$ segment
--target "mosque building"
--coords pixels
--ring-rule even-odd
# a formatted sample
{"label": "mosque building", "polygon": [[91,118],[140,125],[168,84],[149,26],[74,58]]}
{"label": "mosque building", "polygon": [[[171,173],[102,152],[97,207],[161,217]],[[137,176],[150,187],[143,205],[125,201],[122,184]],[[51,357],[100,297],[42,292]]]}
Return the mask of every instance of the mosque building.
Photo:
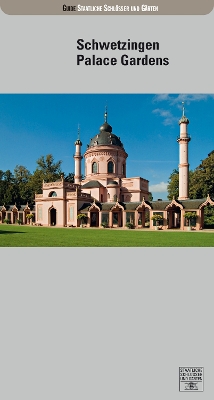
{"label": "mosque building", "polygon": [[[75,168],[74,183],[66,182],[63,177],[55,182],[43,182],[42,194],[35,194],[35,207],[31,211],[28,206],[22,206],[19,210],[16,206],[0,207],[0,223],[7,217],[14,223],[18,217],[22,219],[23,223],[27,223],[26,215],[30,213],[35,214],[35,225],[66,227],[77,227],[82,226],[82,220],[79,219],[78,214],[84,216],[84,227],[100,227],[105,225],[110,228],[125,228],[128,224],[134,228],[165,229],[171,229],[175,228],[183,230],[188,229],[188,224],[184,216],[185,212],[194,211],[197,217],[195,221],[194,229],[198,230],[203,228],[204,212],[204,207],[208,205],[214,205],[214,201],[209,197],[202,199],[189,199],[189,177],[188,144],[191,139],[187,129],[189,121],[185,115],[183,106],[183,114],[179,122],[180,134],[177,140],[179,147],[179,194],[178,199],[164,201],[160,200],[154,201],[149,201],[149,183],[147,179],[140,177],[126,177],[126,163],[128,156],[120,137],[113,133],[112,126],[108,123],[107,109],[104,115],[104,122],[100,127],[99,132],[92,137],[83,156],[81,151],[82,147],[78,128],[78,137],[75,143],[75,149],[74,160]],[[85,178],[82,179],[81,165],[83,157],[85,162]],[[157,225],[157,221],[153,220],[153,216],[159,214],[162,218]]]}

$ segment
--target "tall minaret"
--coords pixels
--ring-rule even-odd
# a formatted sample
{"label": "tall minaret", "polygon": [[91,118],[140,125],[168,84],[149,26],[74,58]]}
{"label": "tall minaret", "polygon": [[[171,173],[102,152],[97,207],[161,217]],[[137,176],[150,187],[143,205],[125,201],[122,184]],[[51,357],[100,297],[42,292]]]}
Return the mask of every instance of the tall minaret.
{"label": "tall minaret", "polygon": [[83,157],[82,157],[81,153],[81,149],[82,143],[80,140],[80,130],[78,125],[78,137],[74,144],[75,144],[75,153],[73,157],[74,157],[75,163],[75,170],[74,183],[78,184],[80,183],[82,178],[81,173],[81,161]]}
{"label": "tall minaret", "polygon": [[189,121],[185,114],[184,102],[182,102],[183,106],[183,114],[180,120],[179,119],[180,131],[180,135],[177,141],[179,144],[179,195],[178,199],[180,200],[184,200],[189,198],[189,173],[188,152],[188,144],[191,139],[187,131],[187,126],[189,123]]}

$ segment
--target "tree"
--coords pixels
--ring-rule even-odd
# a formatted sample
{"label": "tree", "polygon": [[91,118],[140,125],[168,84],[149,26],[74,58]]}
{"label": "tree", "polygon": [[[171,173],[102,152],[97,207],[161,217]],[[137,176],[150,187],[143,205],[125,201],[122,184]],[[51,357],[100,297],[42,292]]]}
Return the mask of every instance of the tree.
{"label": "tree", "polygon": [[[64,180],[67,182],[74,183],[74,178],[75,174],[73,171],[72,173],[68,173],[68,175],[65,175],[63,172],[64,178]],[[85,178],[83,174],[81,176],[81,180],[84,180]]]}
{"label": "tree", "polygon": [[20,183],[27,183],[31,174],[29,170],[25,167],[21,165],[16,165],[16,167],[14,169],[14,178],[15,182]]}
{"label": "tree", "polygon": [[26,204],[27,202],[31,202],[31,200],[33,192],[32,188],[29,186],[29,182],[31,175],[30,171],[25,167],[21,165],[17,165],[14,170],[14,186],[16,194],[16,203],[19,204]]}
{"label": "tree", "polygon": [[64,180],[67,182],[74,183],[74,175],[76,174],[72,173],[70,173],[64,177]]}
{"label": "tree", "polygon": [[[37,161],[37,167],[33,174],[24,166],[20,165],[16,165],[14,171],[14,175],[10,170],[4,171],[0,170],[0,204],[15,204],[19,205],[28,203],[31,207],[34,203],[35,193],[42,193],[42,189],[43,181],[48,182],[55,181],[61,178],[62,173],[61,169],[61,165],[62,161],[54,162],[54,157],[50,154],[40,157]],[[68,174],[67,181],[73,182],[74,174]]]}
{"label": "tree", "polygon": [[62,161],[54,162],[54,158],[53,155],[49,154],[45,156],[41,156],[37,161],[37,167],[33,174],[30,176],[29,181],[29,188],[32,192],[33,194],[30,199],[34,198],[35,193],[42,193],[42,190],[43,180],[46,182],[53,182],[61,178],[62,175],[61,166]]}
{"label": "tree", "polygon": [[54,158],[52,154],[49,154],[45,156],[47,157],[42,156],[37,160],[37,164],[38,166],[36,170],[37,170],[41,173],[42,179],[46,180],[44,181],[47,182],[53,182],[60,178],[62,174],[61,167],[62,161],[60,160],[56,162],[54,162]]}
{"label": "tree", "polygon": [[151,201],[153,201],[153,196],[151,192],[149,192],[148,196],[148,200]]}
{"label": "tree", "polygon": [[171,200],[174,198],[172,197],[178,198],[179,194],[179,171],[176,169],[174,169],[169,178],[167,189],[168,193],[168,199]]}
{"label": "tree", "polygon": [[[193,171],[189,170],[189,199],[195,199],[206,198],[208,194],[214,198],[214,151],[208,154],[208,157],[201,161],[198,167]],[[179,194],[179,173],[177,169],[174,169],[169,178],[167,190],[168,190],[168,198],[170,201],[173,197],[178,198]]]}
{"label": "tree", "polygon": [[3,204],[14,204],[16,200],[16,192],[14,186],[14,177],[11,171],[10,170],[6,170],[5,172],[1,170],[0,173],[0,203]]}
{"label": "tree", "polygon": [[190,194],[191,198],[206,198],[209,193],[210,197],[214,197],[214,151],[212,151],[212,152],[208,154],[207,158],[204,159],[195,170],[193,174],[192,181],[190,187]]}

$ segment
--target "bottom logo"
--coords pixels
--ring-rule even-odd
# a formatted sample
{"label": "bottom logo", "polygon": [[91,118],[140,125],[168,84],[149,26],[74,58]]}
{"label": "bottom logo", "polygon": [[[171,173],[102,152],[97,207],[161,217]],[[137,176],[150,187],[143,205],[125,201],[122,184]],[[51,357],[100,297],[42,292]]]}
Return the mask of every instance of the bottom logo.
{"label": "bottom logo", "polygon": [[202,367],[179,367],[179,391],[203,391],[203,384],[204,368]]}

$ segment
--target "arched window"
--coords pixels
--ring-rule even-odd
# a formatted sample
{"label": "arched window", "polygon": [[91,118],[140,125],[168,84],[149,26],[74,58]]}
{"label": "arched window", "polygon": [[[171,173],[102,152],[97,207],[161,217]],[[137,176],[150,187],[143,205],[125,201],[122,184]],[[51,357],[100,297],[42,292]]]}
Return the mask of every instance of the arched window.
{"label": "arched window", "polygon": [[92,173],[97,173],[97,164],[98,163],[94,162],[92,164]]}
{"label": "arched window", "polygon": [[57,193],[55,191],[51,191],[53,192],[50,192],[49,197],[57,197]]}
{"label": "arched window", "polygon": [[113,173],[114,171],[114,163],[111,161],[109,161],[108,164],[108,173]]}

